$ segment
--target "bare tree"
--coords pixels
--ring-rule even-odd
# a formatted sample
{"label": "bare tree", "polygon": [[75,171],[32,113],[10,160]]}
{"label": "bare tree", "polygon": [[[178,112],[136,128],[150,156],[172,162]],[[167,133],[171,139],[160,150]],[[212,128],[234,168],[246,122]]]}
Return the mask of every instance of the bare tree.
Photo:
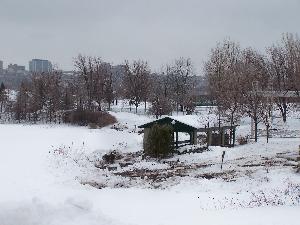
{"label": "bare tree", "polygon": [[92,105],[94,99],[95,100],[99,103],[102,98],[102,96],[98,93],[102,91],[102,90],[100,86],[102,85],[102,81],[100,78],[100,65],[102,62],[100,58],[78,55],[76,59],[74,60],[74,64],[76,68],[79,75],[78,79],[78,83],[83,85],[85,87],[84,90],[85,92],[81,92],[80,104],[83,108],[88,110],[92,110],[94,109],[93,104]]}
{"label": "bare tree", "polygon": [[[42,74],[33,73],[35,74],[32,74],[30,82],[30,88],[28,91],[30,92],[29,105],[30,109],[30,113],[31,113],[33,118],[32,118],[34,122],[38,122],[37,121],[39,118],[43,108],[45,106],[46,100],[46,94],[47,96],[46,89],[46,80],[40,75]],[[31,116],[29,116],[29,120],[31,120]]]}
{"label": "bare tree", "polygon": [[84,86],[86,90],[82,91],[81,90],[79,104],[80,106],[89,110],[95,110],[95,103],[97,103],[97,108],[100,112],[102,109],[102,103],[107,101],[109,110],[110,110],[110,106],[114,98],[113,81],[112,66],[108,63],[104,62],[98,57],[90,57],[79,55],[75,60],[75,66],[79,74],[78,80],[78,84]]}
{"label": "bare tree", "polygon": [[160,117],[163,115],[167,115],[171,114],[173,109],[172,106],[171,99],[168,98],[166,87],[167,84],[166,77],[167,76],[161,75],[154,74],[153,80],[151,88],[151,92],[150,96],[151,104],[150,113],[151,113],[156,116],[156,118]]}
{"label": "bare tree", "polygon": [[142,84],[142,99],[144,103],[144,110],[146,113],[147,109],[147,102],[149,99],[151,95],[151,93],[149,93],[153,90],[153,86],[154,80],[153,82],[153,77],[150,75],[150,71],[148,71],[149,73],[145,73],[143,77],[144,82]]}
{"label": "bare tree", "polygon": [[111,105],[115,97],[114,83],[114,79],[112,71],[112,67],[111,65],[107,63],[102,65],[103,69],[103,91],[104,99],[108,105],[108,110],[112,109],[111,108]]}
{"label": "bare tree", "polygon": [[[300,41],[298,37],[291,34],[284,34],[282,38],[281,43],[268,48],[267,51],[269,57],[270,65],[270,69],[269,71],[272,78],[273,90],[283,94],[289,91],[295,91],[299,97],[300,83]],[[275,99],[278,107],[280,111],[284,122],[286,122],[287,117],[288,103],[288,97],[278,96]]]}
{"label": "bare tree", "polygon": [[194,71],[192,63],[190,58],[186,58],[181,57],[181,58],[175,60],[174,64],[173,65],[169,65],[166,67],[166,71],[165,73],[167,76],[169,87],[172,94],[172,98],[176,105],[176,110],[178,114],[179,108],[180,106],[183,112],[183,108],[189,104],[191,99],[191,93],[193,93],[192,89],[193,87],[191,78],[194,76]]}
{"label": "bare tree", "polygon": [[[87,108],[89,109],[91,108],[92,100],[92,92],[91,81],[93,72],[92,63],[92,59],[88,57],[80,55],[78,55],[76,59],[75,57],[74,63],[75,67],[77,70],[79,75],[78,79],[78,83],[82,83],[84,85],[86,93],[87,99]],[[83,99],[84,95],[83,94],[81,99],[80,97],[79,104],[81,107],[85,107],[84,106],[85,99]]]}
{"label": "bare tree", "polygon": [[[281,92],[287,92],[289,88],[289,83],[287,74],[287,70],[285,62],[285,58],[284,53],[282,47],[278,46],[273,46],[267,50],[270,60],[270,69],[269,71],[272,79],[273,87],[274,91]],[[287,99],[283,97],[277,97],[276,99],[276,103],[281,113],[284,122],[286,122],[287,111],[288,105]]]}
{"label": "bare tree", "polygon": [[15,114],[15,119],[19,121],[20,122],[21,120],[25,120],[27,119],[27,115],[29,111],[29,88],[30,90],[28,83],[24,82],[22,82],[19,89],[16,100],[14,105],[13,110]]}
{"label": "bare tree", "polygon": [[219,116],[222,114],[229,118],[231,126],[233,126],[241,110],[242,101],[243,85],[242,78],[243,80],[243,69],[242,65],[241,60],[242,51],[239,44],[228,39],[223,41],[223,43],[218,43],[216,47],[212,49],[210,57],[204,68],[205,75],[208,82],[209,91],[215,102],[217,103]]}
{"label": "bare tree", "polygon": [[299,36],[288,33],[283,35],[282,42],[283,47],[284,51],[287,70],[287,74],[289,82],[289,89],[296,92],[299,97],[300,95],[300,45],[300,41]]}
{"label": "bare tree", "polygon": [[249,49],[244,50],[242,56],[243,68],[242,66],[243,80],[242,86],[243,86],[242,92],[243,94],[243,111],[253,120],[254,126],[254,132],[255,140],[257,143],[258,137],[258,124],[263,121],[267,109],[268,111],[268,107],[266,107],[266,99],[263,94],[264,90],[267,90],[269,78],[267,68],[266,61],[263,55],[252,49],[248,48]]}
{"label": "bare tree", "polygon": [[46,81],[47,98],[45,108],[47,113],[47,117],[50,123],[51,122],[57,122],[58,116],[56,113],[62,109],[62,90],[61,77],[61,73],[57,71],[51,71],[53,72],[46,73],[45,76]]}
{"label": "bare tree", "polygon": [[5,85],[4,86],[3,81],[0,86],[0,117],[1,119],[1,115],[3,111],[8,100],[8,97]]}
{"label": "bare tree", "polygon": [[137,114],[137,109],[140,104],[144,99],[145,102],[148,98],[149,94],[148,90],[149,86],[150,74],[150,70],[147,62],[146,61],[138,60],[139,61],[135,61],[131,64],[127,61],[125,61],[125,74],[123,80],[123,88],[125,96],[125,97],[129,99],[131,103],[135,106],[135,110]]}

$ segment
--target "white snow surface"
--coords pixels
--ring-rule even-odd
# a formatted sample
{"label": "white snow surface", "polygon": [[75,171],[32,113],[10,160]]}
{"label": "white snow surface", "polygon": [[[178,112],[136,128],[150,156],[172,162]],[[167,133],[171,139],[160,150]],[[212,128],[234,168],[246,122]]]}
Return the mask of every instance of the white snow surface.
{"label": "white snow surface", "polygon": [[[117,117],[120,127],[126,128],[118,131],[109,127],[94,130],[83,127],[60,125],[42,125],[0,124],[1,145],[0,150],[0,225],[118,225],[122,224],[141,225],[180,225],[184,224],[245,225],[280,225],[284,224],[299,225],[299,216],[300,208],[299,204],[293,204],[287,199],[282,199],[284,204],[275,206],[263,205],[256,207],[247,207],[252,192],[258,193],[262,191],[270,195],[286,188],[289,183],[300,184],[300,176],[290,167],[273,167],[267,173],[265,167],[258,167],[252,174],[240,176],[236,181],[226,182],[221,179],[212,179],[196,178],[192,176],[167,180],[166,185],[161,190],[137,185],[126,188],[116,188],[110,187],[99,189],[86,185],[80,184],[79,179],[102,178],[89,162],[90,158],[116,149],[122,152],[133,152],[140,151],[142,147],[142,135],[137,133],[137,126],[153,119],[146,116],[139,116],[129,113],[120,112],[112,114]],[[219,171],[221,152],[226,151],[224,162],[224,170],[232,170],[238,166],[236,162],[258,161],[263,157],[272,157],[279,153],[297,153],[300,142],[300,138],[273,138],[268,145],[262,137],[259,142],[237,147],[232,149],[213,147],[208,151],[201,153],[188,154],[177,156],[169,160],[179,160],[184,163],[215,163],[210,167],[204,168],[199,172],[206,172]],[[130,168],[163,169],[168,170],[169,166],[158,161],[136,162]],[[300,129],[292,124],[299,124],[298,119],[294,119],[294,123],[290,123],[287,129]],[[107,172],[109,182],[113,182],[118,179]],[[248,167],[241,171],[247,173]]]}

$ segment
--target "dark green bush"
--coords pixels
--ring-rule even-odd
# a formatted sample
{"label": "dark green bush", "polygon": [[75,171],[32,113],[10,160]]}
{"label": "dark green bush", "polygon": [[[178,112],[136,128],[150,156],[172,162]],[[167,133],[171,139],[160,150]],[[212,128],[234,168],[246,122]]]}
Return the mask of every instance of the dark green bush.
{"label": "dark green bush", "polygon": [[173,152],[173,141],[174,143],[173,136],[173,130],[171,126],[167,125],[161,125],[155,124],[149,131],[147,135],[147,137],[145,145],[144,153],[149,156],[158,158],[165,157],[169,155]]}
{"label": "dark green bush", "polygon": [[64,113],[63,118],[63,122],[65,123],[69,123],[78,125],[82,126],[86,126],[92,123],[94,127],[97,126],[101,128],[102,127],[110,125],[116,123],[117,121],[115,117],[106,112],[99,111],[95,112],[89,111],[79,110],[75,110],[77,111],[69,111]]}

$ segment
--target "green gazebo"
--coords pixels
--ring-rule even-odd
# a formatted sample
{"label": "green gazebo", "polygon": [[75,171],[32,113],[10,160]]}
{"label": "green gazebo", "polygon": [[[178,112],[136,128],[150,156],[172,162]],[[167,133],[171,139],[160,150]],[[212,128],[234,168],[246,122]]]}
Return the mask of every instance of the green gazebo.
{"label": "green gazebo", "polygon": [[[174,136],[174,146],[177,148],[182,145],[197,145],[197,133],[199,132],[206,133],[206,140],[207,146],[216,146],[233,147],[235,144],[235,136],[236,126],[230,126],[210,127],[209,124],[202,126],[204,127],[199,127],[188,124],[171,117],[165,117],[139,126],[139,128],[144,128],[144,138],[143,142],[145,146],[146,141],[147,142],[149,131],[154,124],[164,125],[168,125],[173,128]],[[188,140],[179,141],[178,134],[179,132],[188,133],[190,137]]]}

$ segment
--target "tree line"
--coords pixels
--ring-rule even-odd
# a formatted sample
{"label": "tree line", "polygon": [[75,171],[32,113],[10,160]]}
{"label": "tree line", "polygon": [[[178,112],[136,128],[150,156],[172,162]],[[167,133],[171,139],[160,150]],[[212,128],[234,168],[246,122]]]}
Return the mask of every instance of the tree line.
{"label": "tree line", "polygon": [[[4,85],[0,86],[0,114],[14,120],[35,122],[39,121],[59,123],[63,121],[67,112],[100,112],[111,109],[111,105],[121,99],[127,99],[136,113],[139,106],[144,103],[146,112],[147,106],[150,102],[149,112],[157,117],[169,114],[175,111],[194,112],[197,94],[195,90],[195,73],[191,59],[181,57],[168,64],[157,74],[152,71],[147,61],[139,60],[130,61],[126,60],[119,68],[120,72],[116,72],[113,65],[104,61],[99,57],[78,55],[74,60],[74,75],[66,79],[60,70],[56,70],[46,73],[32,73],[30,78],[22,82],[14,98],[9,98]],[[233,126],[242,115],[248,115],[254,122],[255,140],[257,140],[258,123],[264,123],[268,129],[270,125],[271,109],[275,104],[278,108],[285,123],[291,98],[283,97],[284,93],[292,92],[299,96],[300,92],[300,40],[297,35],[289,34],[284,34],[279,42],[268,47],[263,54],[253,48],[242,48],[237,42],[227,39],[217,44],[212,50],[204,66],[204,75],[206,79],[209,97],[217,109],[220,116],[225,116]],[[281,93],[279,96],[273,93]]]}
{"label": "tree line", "polygon": [[[136,112],[141,103],[144,103],[146,113],[148,102],[151,106],[149,112],[157,116],[168,114],[175,110],[179,111],[185,109],[190,113],[193,109],[194,100],[193,84],[194,70],[190,59],[180,58],[165,67],[161,74],[153,73],[147,61],[139,60],[135,60],[131,62],[127,60],[120,67],[120,73],[116,73],[112,65],[104,61],[99,57],[95,57],[79,55],[74,60],[74,75],[65,79],[62,72],[58,70],[54,70],[46,73],[33,73],[28,80],[22,82],[18,90],[14,99],[6,97],[4,101],[0,100],[5,106],[1,112],[5,111],[9,118],[19,121],[24,121],[35,122],[39,121],[59,123],[64,121],[64,116],[71,111],[90,112],[95,112],[111,110],[111,105],[119,99],[127,99],[130,105],[134,106]],[[5,95],[5,91],[0,92],[0,97]]]}

